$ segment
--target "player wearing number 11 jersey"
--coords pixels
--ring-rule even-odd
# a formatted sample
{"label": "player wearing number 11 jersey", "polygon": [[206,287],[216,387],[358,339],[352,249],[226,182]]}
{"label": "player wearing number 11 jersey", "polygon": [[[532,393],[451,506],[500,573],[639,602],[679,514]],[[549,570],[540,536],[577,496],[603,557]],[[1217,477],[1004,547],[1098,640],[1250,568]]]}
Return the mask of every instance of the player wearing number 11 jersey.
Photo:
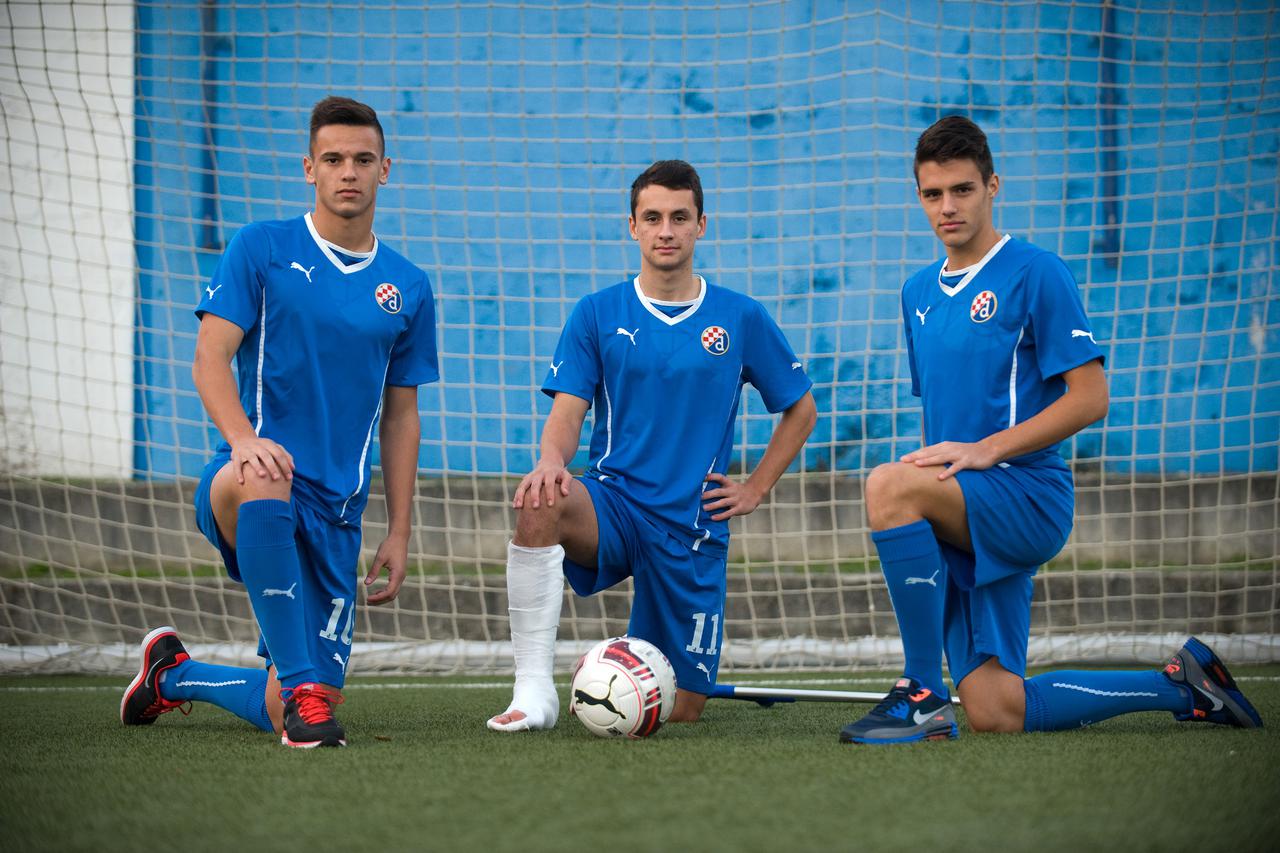
{"label": "player wearing number 11 jersey", "polygon": [[259,629],[264,669],[215,666],[191,660],[172,627],[156,629],[143,640],[141,669],[121,701],[122,722],[145,725],[189,701],[208,701],[226,708],[295,747],[345,746],[345,733],[334,717],[351,650],[362,513],[368,496],[373,440],[378,424],[389,524],[364,583],[371,584],[385,568],[389,583],[368,595],[370,605],[393,600],[404,578],[419,439],[417,386],[437,379],[433,295],[424,273],[379,242],[372,231],[376,191],[390,173],[382,130],[373,109],[346,98],[327,98],[312,110],[310,154],[304,158],[305,175],[316,188],[315,211],[291,220],[249,224],[233,238],[195,312],[201,318],[193,376],[205,408],[225,439],[202,476],[194,498],[199,528],[221,552],[231,578],[244,582]]}
{"label": "player wearing number 11 jersey", "polygon": [[[656,644],[673,664],[679,687],[672,721],[696,720],[715,682],[721,644],[729,518],[752,512],[800,450],[816,419],[810,382],[779,328],[759,302],[712,284],[692,272],[694,244],[705,232],[701,186],[696,171],[684,161],[658,161],[632,183],[630,231],[642,251],[640,275],[581,299],[565,327],[542,388],[555,400],[544,428],[538,465],[519,485],[513,502],[519,516],[506,570],[517,681],[511,705],[487,724],[497,732],[547,728],[556,723],[558,704],[551,672],[565,576],[576,593],[586,596],[633,577],[635,594],[628,633]],[[747,382],[759,391],[769,412],[783,412],[762,460],[744,484],[728,478],[739,399]],[[588,408],[595,408],[588,469],[576,480],[568,471]]]}

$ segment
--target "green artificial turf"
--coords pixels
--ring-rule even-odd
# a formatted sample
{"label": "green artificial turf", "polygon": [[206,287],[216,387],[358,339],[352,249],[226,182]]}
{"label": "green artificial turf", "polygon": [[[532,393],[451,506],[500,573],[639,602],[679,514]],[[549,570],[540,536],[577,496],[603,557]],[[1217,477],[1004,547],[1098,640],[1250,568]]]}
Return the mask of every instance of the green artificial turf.
{"label": "green artificial turf", "polygon": [[[519,851],[892,850],[1267,850],[1280,830],[1280,666],[1232,668],[1271,728],[1243,730],[1176,722],[1166,713],[1133,714],[1067,733],[981,736],[965,731],[958,741],[887,747],[842,746],[836,741],[839,728],[870,706],[811,702],[762,708],[742,701],[712,700],[699,724],[667,726],[647,742],[597,740],[568,716],[553,731],[516,735],[488,733],[483,720],[504,707],[510,690],[471,679],[355,679],[339,712],[352,744],[344,750],[290,750],[218,708],[201,705],[188,717],[172,712],[150,727],[125,729],[118,721],[119,694],[128,678],[0,678],[0,850],[176,851],[363,850]],[[803,687],[829,674],[767,677]],[[848,689],[874,690],[863,674]]]}

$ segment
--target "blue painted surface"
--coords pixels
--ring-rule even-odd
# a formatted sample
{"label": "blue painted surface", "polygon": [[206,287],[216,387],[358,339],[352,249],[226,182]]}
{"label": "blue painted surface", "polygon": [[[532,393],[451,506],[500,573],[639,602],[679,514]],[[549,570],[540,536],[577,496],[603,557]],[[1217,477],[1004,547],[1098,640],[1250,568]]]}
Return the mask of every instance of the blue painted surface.
{"label": "blue painted surface", "polygon": [[[965,111],[987,129],[1004,182],[997,215],[1001,228],[1061,253],[1077,277],[1109,363],[1113,402],[1106,425],[1082,432],[1066,451],[1118,471],[1275,471],[1280,443],[1280,181],[1280,82],[1276,75],[1280,14],[1266,0],[1247,0],[1206,13],[1201,0],[1139,0],[1113,12],[1116,36],[1104,38],[1101,4],[918,3],[904,17],[897,4],[796,2],[745,5],[625,1],[615,7],[526,3],[517,7],[384,3],[333,11],[284,2],[218,4],[203,35],[199,2],[138,3],[136,222],[139,264],[136,473],[147,478],[197,474],[214,440],[189,377],[197,323],[191,311],[225,240],[247,221],[298,215],[312,202],[300,170],[309,106],[328,93],[352,94],[377,108],[388,135],[393,180],[379,197],[378,234],[429,272],[440,298],[442,384],[421,392],[425,473],[522,473],[531,466],[547,401],[535,391],[566,315],[580,295],[634,274],[639,260],[625,233],[626,186],[653,159],[682,156],[699,167],[706,187],[710,232],[698,250],[699,268],[717,282],[754,295],[777,315],[814,379],[822,417],[804,455],[807,467],[862,471],[913,447],[920,425],[902,359],[897,292],[909,271],[934,259],[938,246],[914,201],[909,159],[915,138],[933,119]],[[772,423],[750,393],[742,442],[752,463],[762,452]],[[1112,164],[1116,203],[1102,200]],[[1119,127],[1104,133],[1102,116],[1115,115]]]}

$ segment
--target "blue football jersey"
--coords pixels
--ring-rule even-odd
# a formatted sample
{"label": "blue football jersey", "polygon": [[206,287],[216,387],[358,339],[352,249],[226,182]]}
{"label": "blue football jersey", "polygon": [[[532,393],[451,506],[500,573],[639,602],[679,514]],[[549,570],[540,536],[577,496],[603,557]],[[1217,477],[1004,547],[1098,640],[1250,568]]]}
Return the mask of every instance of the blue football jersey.
{"label": "blue football jersey", "polygon": [[[1093,336],[1075,281],[1059,256],[1006,235],[980,262],[951,276],[943,273],[944,258],[912,276],[902,288],[902,307],[913,395],[922,396],[924,436],[927,443],[947,441],[974,442],[1033,417],[1059,398],[1067,388],[1060,374],[1103,356]],[[1015,464],[1053,464],[1065,467],[1056,444],[1008,461]]]}
{"label": "blue football jersey", "polygon": [[253,223],[240,230],[229,244],[196,310],[198,318],[210,313],[237,324],[246,333],[236,357],[241,403],[257,433],[282,445],[295,459],[293,493],[338,523],[357,523],[368,497],[373,439],[386,385],[413,387],[438,379],[434,297],[425,273],[375,239],[373,251],[357,255],[327,242],[316,232],[309,213],[290,220]]}
{"label": "blue football jersey", "polygon": [[702,282],[699,298],[682,308],[667,306],[645,297],[636,278],[591,294],[579,301],[563,331],[542,388],[548,394],[569,393],[594,405],[589,467],[585,475],[618,490],[687,546],[714,555],[728,551],[728,523],[712,521],[702,508],[701,495],[708,472],[726,473],[731,458],[736,417],[743,384],[750,383],[759,391],[768,410],[775,413],[792,406],[812,385],[782,332],[761,304],[746,296]]}

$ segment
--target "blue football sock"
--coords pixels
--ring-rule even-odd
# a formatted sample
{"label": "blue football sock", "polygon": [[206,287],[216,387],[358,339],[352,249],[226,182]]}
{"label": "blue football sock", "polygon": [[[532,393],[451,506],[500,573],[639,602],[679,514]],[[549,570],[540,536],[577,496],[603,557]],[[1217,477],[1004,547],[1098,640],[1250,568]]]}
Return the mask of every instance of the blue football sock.
{"label": "blue football sock", "polygon": [[189,659],[161,674],[160,689],[162,697],[171,701],[199,701],[214,704],[227,710],[267,732],[274,732],[274,727],[267,713],[265,692],[268,678],[266,670],[208,664]]}
{"label": "blue football sock", "polygon": [[1185,714],[1193,703],[1186,690],[1172,682],[1159,671],[1142,670],[1138,671],[1058,671],[1039,675],[1025,681],[1026,705],[1024,727],[1026,731],[1050,731],[1074,729],[1121,714],[1144,711],[1167,711]]}
{"label": "blue football sock", "polygon": [[871,533],[878,552],[902,638],[906,662],[904,673],[946,699],[949,695],[942,674],[943,612],[946,583],[946,569],[932,528],[927,521],[921,520],[914,523]]}
{"label": "blue football sock", "polygon": [[299,589],[301,570],[295,542],[295,522],[291,503],[277,500],[258,500],[242,503],[239,509],[236,537],[236,555],[242,578],[248,591],[253,610],[282,687],[295,687],[305,682],[318,680],[310,658],[304,607],[304,597]]}

